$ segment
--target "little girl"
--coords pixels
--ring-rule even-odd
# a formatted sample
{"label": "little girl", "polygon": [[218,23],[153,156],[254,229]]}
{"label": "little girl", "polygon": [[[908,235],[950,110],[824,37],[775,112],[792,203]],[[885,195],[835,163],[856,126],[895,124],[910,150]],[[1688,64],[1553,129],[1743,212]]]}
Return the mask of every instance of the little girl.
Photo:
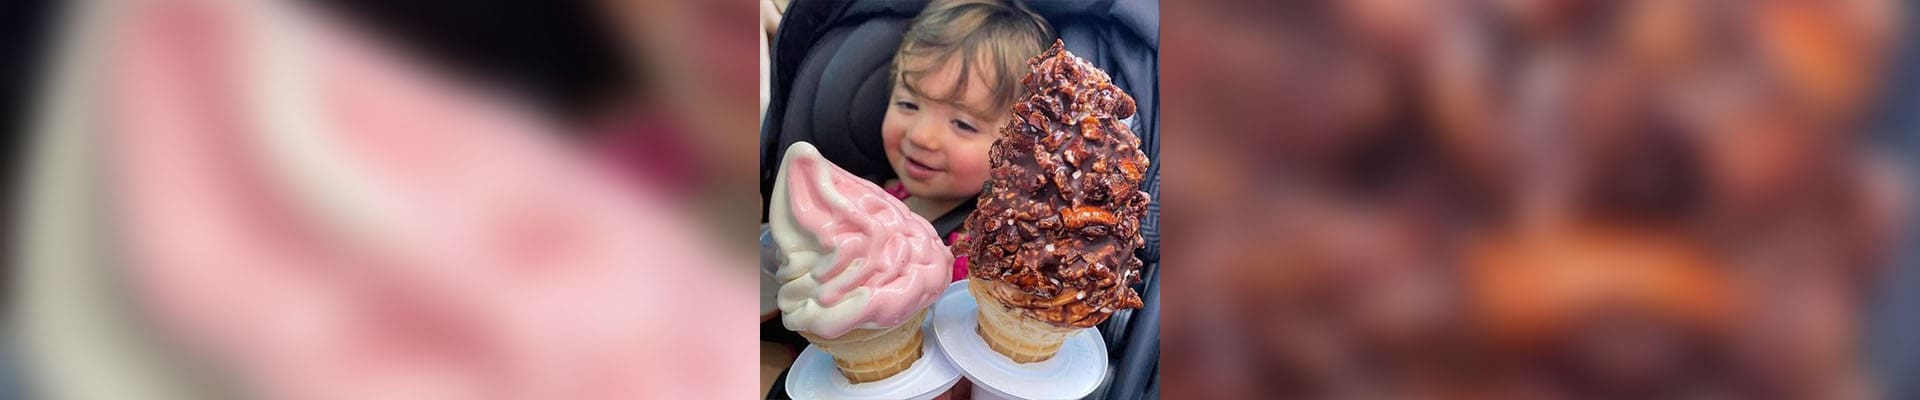
{"label": "little girl", "polygon": [[[1044,20],[1017,0],[935,0],[912,21],[895,56],[892,68],[892,94],[881,128],[886,157],[898,178],[883,185],[917,214],[929,220],[950,243],[964,233],[957,232],[989,176],[988,150],[1011,115],[1010,108],[1020,92],[1019,81],[1028,69],[1025,62],[1045,49],[1055,36]],[[964,258],[956,262],[954,280],[965,277]]]}

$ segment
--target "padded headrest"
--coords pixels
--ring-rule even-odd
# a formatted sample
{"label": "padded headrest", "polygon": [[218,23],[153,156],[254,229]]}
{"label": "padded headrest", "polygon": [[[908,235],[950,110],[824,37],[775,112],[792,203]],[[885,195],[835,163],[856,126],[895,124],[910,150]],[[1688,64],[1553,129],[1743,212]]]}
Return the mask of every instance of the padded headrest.
{"label": "padded headrest", "polygon": [[827,31],[802,60],[790,90],[784,93],[787,100],[777,149],[784,149],[798,140],[811,142],[829,159],[848,171],[865,178],[879,180],[893,175],[887,163],[879,132],[891,86],[889,73],[893,52],[898,46],[911,16],[898,17],[876,17],[854,25]]}

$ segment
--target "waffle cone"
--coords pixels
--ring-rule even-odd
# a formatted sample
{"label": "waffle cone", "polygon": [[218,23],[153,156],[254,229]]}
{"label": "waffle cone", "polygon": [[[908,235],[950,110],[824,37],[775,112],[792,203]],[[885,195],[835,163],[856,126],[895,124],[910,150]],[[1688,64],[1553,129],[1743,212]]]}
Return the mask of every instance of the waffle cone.
{"label": "waffle cone", "polygon": [[1057,326],[1028,316],[1020,310],[1006,305],[991,295],[986,285],[1004,285],[1005,283],[990,282],[978,279],[969,279],[969,289],[979,305],[979,323],[977,332],[992,349],[1018,363],[1027,363],[1044,361],[1053,357],[1065,341],[1083,328]]}
{"label": "waffle cone", "polygon": [[927,311],[922,310],[897,327],[886,329],[857,329],[835,338],[822,338],[807,332],[799,332],[809,342],[827,352],[833,357],[837,369],[852,383],[862,383],[882,380],[904,371],[922,356],[922,323]]}

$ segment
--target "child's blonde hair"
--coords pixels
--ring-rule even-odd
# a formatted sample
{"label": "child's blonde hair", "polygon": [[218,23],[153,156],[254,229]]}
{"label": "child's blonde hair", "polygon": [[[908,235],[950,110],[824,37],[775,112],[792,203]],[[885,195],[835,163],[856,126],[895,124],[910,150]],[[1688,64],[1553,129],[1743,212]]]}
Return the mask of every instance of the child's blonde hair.
{"label": "child's blonde hair", "polygon": [[[992,102],[988,110],[967,110],[980,115],[992,115],[1011,106],[1020,92],[1018,80],[1025,75],[1027,59],[1038,54],[1051,44],[1055,35],[1044,19],[1017,0],[934,0],[911,22],[895,55],[891,78],[916,97],[958,105],[972,78],[976,64],[992,68],[986,71]],[[960,61],[957,85],[948,93],[930,96],[912,84],[919,76],[937,71],[956,59]],[[908,57],[927,61],[906,65]]]}

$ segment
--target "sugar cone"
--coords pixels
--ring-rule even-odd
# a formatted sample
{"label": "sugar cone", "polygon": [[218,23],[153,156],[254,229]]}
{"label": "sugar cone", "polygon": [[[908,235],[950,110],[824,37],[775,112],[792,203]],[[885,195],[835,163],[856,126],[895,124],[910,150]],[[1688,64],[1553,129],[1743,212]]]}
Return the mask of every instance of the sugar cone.
{"label": "sugar cone", "polygon": [[979,305],[979,325],[976,331],[992,349],[1018,363],[1027,363],[1043,361],[1055,356],[1064,341],[1083,328],[1057,326],[1028,316],[1020,310],[1006,305],[991,295],[986,285],[1005,285],[1005,283],[991,282],[978,279],[969,279],[969,289]]}
{"label": "sugar cone", "polygon": [[887,329],[857,329],[835,338],[823,338],[807,332],[799,332],[811,343],[832,355],[837,369],[852,383],[864,383],[885,379],[905,370],[922,356],[922,324],[926,311],[922,310],[899,326]]}

